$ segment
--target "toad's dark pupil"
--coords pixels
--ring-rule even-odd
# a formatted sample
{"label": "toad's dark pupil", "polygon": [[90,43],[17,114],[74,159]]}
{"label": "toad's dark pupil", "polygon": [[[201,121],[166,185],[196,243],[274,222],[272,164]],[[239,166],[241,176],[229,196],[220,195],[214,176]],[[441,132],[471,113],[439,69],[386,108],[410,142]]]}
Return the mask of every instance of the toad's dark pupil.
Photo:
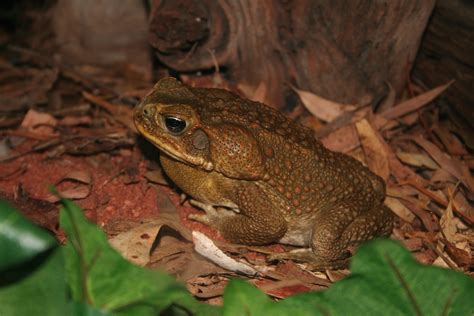
{"label": "toad's dark pupil", "polygon": [[168,116],[166,117],[165,118],[165,124],[167,129],[172,133],[179,133],[183,131],[185,129],[186,125],[186,121],[183,120],[179,118]]}

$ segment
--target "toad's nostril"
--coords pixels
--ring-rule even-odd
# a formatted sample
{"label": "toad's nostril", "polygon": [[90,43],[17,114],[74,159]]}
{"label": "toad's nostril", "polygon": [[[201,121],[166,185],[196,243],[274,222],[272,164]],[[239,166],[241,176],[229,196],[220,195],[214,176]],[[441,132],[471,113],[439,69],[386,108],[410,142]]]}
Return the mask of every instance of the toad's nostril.
{"label": "toad's nostril", "polygon": [[149,117],[153,115],[154,113],[154,108],[149,106],[145,106],[142,110],[143,115],[147,117]]}

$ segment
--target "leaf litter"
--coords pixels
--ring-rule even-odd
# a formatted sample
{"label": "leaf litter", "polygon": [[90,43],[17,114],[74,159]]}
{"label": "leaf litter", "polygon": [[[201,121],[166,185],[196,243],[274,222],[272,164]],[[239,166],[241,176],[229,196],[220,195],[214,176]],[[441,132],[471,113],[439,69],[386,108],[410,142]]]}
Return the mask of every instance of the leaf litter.
{"label": "leaf litter", "polygon": [[[57,229],[57,204],[47,190],[50,184],[57,184],[61,195],[78,200],[88,216],[102,226],[109,235],[111,243],[133,262],[152,268],[164,269],[186,283],[191,293],[200,299],[218,303],[230,277],[246,278],[275,298],[283,298],[299,292],[324,289],[333,282],[347,275],[348,271],[327,271],[314,274],[303,265],[288,261],[274,265],[265,261],[266,255],[283,246],[249,247],[225,243],[215,231],[199,223],[188,221],[187,215],[198,211],[181,199],[180,193],[168,180],[156,162],[159,152],[136,136],[131,116],[134,107],[153,84],[149,82],[138,82],[105,69],[89,66],[76,67],[63,65],[48,57],[27,49],[12,47],[17,56],[18,63],[1,63],[4,71],[0,77],[1,102],[6,106],[0,108],[0,132],[2,136],[0,191],[3,198],[13,201],[33,220],[61,236]],[[374,110],[370,105],[341,104],[293,87],[302,101],[290,115],[312,128],[327,148],[351,154],[387,181],[387,206],[399,217],[392,237],[405,244],[419,261],[428,264],[440,264],[472,275],[473,267],[472,248],[474,211],[472,206],[474,181],[471,173],[474,163],[469,133],[453,119],[435,120],[430,125],[423,124],[427,117],[440,116],[433,103],[449,87],[448,83],[406,100],[398,100],[388,83],[386,99]],[[267,87],[262,83],[255,89],[240,84],[241,91],[258,100],[266,99]],[[199,241],[212,250],[201,255],[194,250],[192,231],[203,233]],[[214,263],[217,255],[233,263],[225,269]],[[214,86],[216,80],[202,77],[200,85]],[[257,274],[241,275],[240,263]],[[227,82],[219,82],[222,86],[231,87]],[[195,79],[183,76],[189,83]]]}

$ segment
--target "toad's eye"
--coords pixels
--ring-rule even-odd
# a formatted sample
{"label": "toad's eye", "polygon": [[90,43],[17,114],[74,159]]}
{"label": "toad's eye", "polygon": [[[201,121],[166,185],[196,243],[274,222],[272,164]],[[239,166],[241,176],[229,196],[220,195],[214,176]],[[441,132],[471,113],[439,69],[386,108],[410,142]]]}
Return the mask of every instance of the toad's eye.
{"label": "toad's eye", "polygon": [[182,119],[176,117],[170,116],[165,116],[164,118],[164,122],[167,129],[167,130],[173,134],[179,134],[185,130],[186,126],[186,121]]}

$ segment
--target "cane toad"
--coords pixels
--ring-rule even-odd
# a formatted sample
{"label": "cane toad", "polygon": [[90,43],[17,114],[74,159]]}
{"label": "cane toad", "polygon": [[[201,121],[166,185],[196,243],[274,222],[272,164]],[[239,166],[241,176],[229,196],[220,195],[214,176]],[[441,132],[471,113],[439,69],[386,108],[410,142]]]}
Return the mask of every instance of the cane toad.
{"label": "cane toad", "polygon": [[306,247],[282,254],[273,255],[272,259],[290,258],[311,263],[314,269],[339,268],[348,265],[349,247],[356,246],[366,239],[390,234],[392,226],[392,215],[384,205],[385,187],[383,180],[354,159],[346,155],[329,151],[314,136],[310,130],[287,118],[276,110],[261,103],[249,101],[223,89],[193,88],[185,85],[173,78],[161,79],[135,110],[134,119],[138,131],[161,151],[160,161],[165,172],[176,185],[193,198],[206,214],[192,215],[191,218],[217,228],[224,238],[232,242],[250,245],[262,245],[275,242]]}

